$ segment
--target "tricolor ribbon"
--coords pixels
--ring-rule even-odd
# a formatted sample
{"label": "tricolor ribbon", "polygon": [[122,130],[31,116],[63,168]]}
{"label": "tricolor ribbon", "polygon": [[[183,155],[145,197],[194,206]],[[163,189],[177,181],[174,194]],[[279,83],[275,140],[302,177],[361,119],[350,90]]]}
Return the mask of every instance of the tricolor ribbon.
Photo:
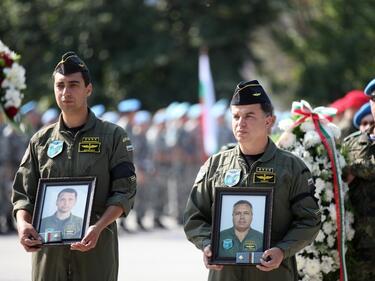
{"label": "tricolor ribbon", "polygon": [[312,108],[308,102],[301,100],[301,102],[293,102],[291,113],[298,118],[293,125],[293,128],[298,126],[309,118],[311,118],[315,128],[320,137],[323,144],[327,151],[327,153],[331,163],[331,167],[333,175],[333,182],[336,213],[337,225],[337,245],[339,254],[340,266],[340,281],[348,281],[346,266],[345,255],[345,238],[344,215],[344,197],[341,176],[339,176],[339,170],[340,166],[337,158],[336,147],[333,135],[327,131],[324,125],[329,123],[331,118],[335,115],[337,110],[333,108],[323,107]]}

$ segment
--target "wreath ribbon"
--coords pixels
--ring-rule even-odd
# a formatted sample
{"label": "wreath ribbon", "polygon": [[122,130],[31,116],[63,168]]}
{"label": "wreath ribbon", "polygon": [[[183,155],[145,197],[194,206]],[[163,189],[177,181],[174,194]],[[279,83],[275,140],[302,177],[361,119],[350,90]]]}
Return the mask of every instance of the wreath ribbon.
{"label": "wreath ribbon", "polygon": [[302,123],[307,119],[311,118],[313,122],[315,129],[319,135],[322,142],[327,151],[328,156],[331,163],[331,168],[333,175],[333,182],[336,213],[337,225],[337,245],[339,254],[340,266],[340,281],[348,281],[346,266],[345,255],[345,239],[344,216],[344,200],[341,176],[339,176],[339,170],[340,166],[337,158],[336,147],[333,136],[327,132],[327,131],[323,125],[328,123],[333,116],[335,115],[337,110],[333,108],[323,107],[318,107],[313,109],[307,101],[301,100],[301,102],[293,102],[291,113],[298,118],[293,125],[294,128]]}

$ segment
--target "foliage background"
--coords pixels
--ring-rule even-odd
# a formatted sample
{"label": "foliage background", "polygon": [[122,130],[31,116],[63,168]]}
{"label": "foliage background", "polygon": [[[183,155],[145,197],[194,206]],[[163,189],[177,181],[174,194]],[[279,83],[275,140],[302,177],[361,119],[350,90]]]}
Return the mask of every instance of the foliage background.
{"label": "foliage background", "polygon": [[113,0],[1,0],[0,5],[0,39],[12,49],[22,55],[22,64],[27,70],[27,89],[25,93],[25,101],[33,99],[40,101],[42,106],[47,107],[54,104],[52,89],[51,72],[63,53],[73,49],[86,61],[92,73],[95,91],[91,103],[104,103],[108,109],[115,108],[118,102],[124,98],[137,97],[142,101],[145,109],[152,110],[168,105],[172,101],[187,101],[193,103],[198,101],[198,50],[205,45],[209,48],[211,64],[217,98],[230,98],[235,85],[241,80],[258,78],[273,96],[280,108],[289,109],[291,100],[303,98],[317,105],[326,104],[340,97],[353,88],[362,88],[373,76],[375,50],[371,45],[375,38],[373,11],[375,7],[375,1],[333,0],[194,0],[187,1],[167,0]]}

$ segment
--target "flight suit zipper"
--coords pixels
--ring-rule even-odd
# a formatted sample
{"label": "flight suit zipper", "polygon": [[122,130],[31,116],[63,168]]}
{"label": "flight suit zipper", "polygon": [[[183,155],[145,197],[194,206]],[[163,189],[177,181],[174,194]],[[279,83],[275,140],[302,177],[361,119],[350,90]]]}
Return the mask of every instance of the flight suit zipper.
{"label": "flight suit zipper", "polygon": [[251,177],[250,177],[255,164],[256,164],[260,161],[258,160],[254,161],[251,165],[250,168],[248,165],[246,161],[242,159],[239,161],[243,161],[246,165],[246,170],[245,168],[246,173],[243,179],[242,179],[240,184],[245,186],[250,187],[250,185]]}

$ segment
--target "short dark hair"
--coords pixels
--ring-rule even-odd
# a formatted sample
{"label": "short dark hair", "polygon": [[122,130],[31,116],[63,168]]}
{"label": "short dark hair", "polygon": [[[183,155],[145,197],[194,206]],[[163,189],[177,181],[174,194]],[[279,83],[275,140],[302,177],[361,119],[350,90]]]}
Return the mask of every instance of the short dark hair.
{"label": "short dark hair", "polygon": [[261,108],[264,113],[268,116],[273,116],[274,114],[274,108],[272,104],[270,103],[261,103]]}
{"label": "short dark hair", "polygon": [[75,194],[75,198],[77,198],[77,191],[75,189],[71,188],[66,188],[62,190],[58,193],[57,199],[58,198],[59,198],[62,193],[73,193]]}
{"label": "short dark hair", "polygon": [[237,201],[233,206],[233,210],[236,206],[244,204],[249,206],[251,210],[253,210],[253,206],[252,205],[249,201],[245,200],[241,200]]}

